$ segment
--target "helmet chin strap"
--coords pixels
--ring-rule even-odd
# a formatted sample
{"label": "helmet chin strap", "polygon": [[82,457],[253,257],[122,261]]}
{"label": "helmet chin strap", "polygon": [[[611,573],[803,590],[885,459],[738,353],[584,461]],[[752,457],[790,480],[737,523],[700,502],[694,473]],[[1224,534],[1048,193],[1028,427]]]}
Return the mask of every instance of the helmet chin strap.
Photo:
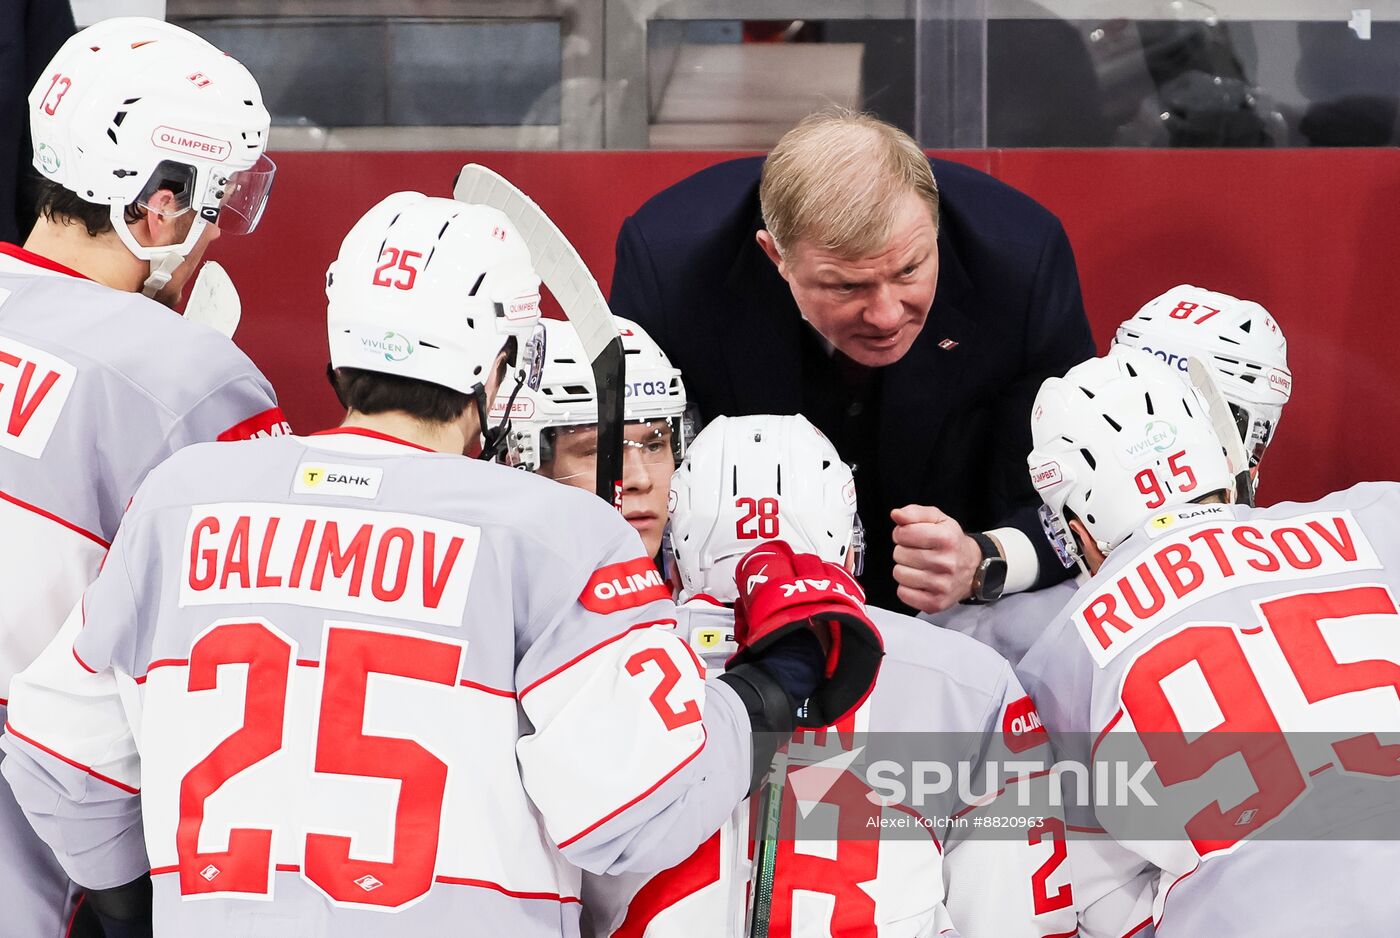
{"label": "helmet chin strap", "polygon": [[[511,414],[515,400],[526,379],[522,369],[518,374],[517,382],[507,401],[501,423],[492,427],[487,427],[483,433],[483,445],[479,458],[488,461],[496,459],[504,449],[508,442],[511,429]],[[488,419],[485,404],[485,389],[480,386],[474,395],[481,427],[486,427]]]}
{"label": "helmet chin strap", "polygon": [[184,255],[170,251],[154,256],[150,262],[150,273],[143,285],[142,292],[146,297],[153,297],[163,289],[171,280],[174,272],[185,259]]}

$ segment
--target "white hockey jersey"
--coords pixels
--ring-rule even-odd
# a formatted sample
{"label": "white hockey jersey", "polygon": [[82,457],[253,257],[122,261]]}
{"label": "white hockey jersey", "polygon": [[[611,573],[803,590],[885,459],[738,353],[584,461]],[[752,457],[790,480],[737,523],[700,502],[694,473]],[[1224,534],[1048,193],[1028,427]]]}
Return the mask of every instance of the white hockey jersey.
{"label": "white hockey jersey", "polygon": [[93,889],[121,883],[152,869],[157,936],[288,938],[472,934],[537,936],[577,934],[580,871],[658,870],[678,862],[721,825],[748,789],[750,749],[748,714],[726,684],[706,681],[693,652],[669,630],[676,609],[634,530],[610,507],[587,493],[501,466],[426,451],[367,431],[339,430],[312,437],[187,447],[151,472],[131,505],[100,574],[60,638],[15,680],[3,769],[25,811],[75,880]]}
{"label": "white hockey jersey", "polygon": [[1015,668],[1030,648],[1074,596],[1082,580],[1071,579],[1034,591],[1006,595],[994,602],[983,604],[958,604],[937,613],[919,613],[918,618],[971,637],[993,648]]}
{"label": "white hockey jersey", "polygon": [[0,243],[0,532],[0,680],[0,705],[13,674],[30,662],[55,634],[84,587],[95,575],[128,501],[148,471],[177,449],[194,442],[275,434],[288,430],[269,384],[232,342],[206,327],[192,323],[145,296],[109,289],[28,251]]}
{"label": "white hockey jersey", "polygon": [[[1368,482],[1312,503],[1286,503],[1263,509],[1229,506],[1190,506],[1157,515],[1118,548],[1022,661],[1020,672],[1039,705],[1059,758],[1091,763],[1094,808],[1072,813],[1071,859],[1084,936],[1240,937],[1392,934],[1400,917],[1400,895],[1388,882],[1400,854],[1400,639],[1400,485]],[[1155,805],[1099,780],[1098,771],[1153,762],[1142,789]]]}
{"label": "white hockey jersey", "polygon": [[[784,793],[783,816],[832,814],[837,839],[780,838],[775,868],[770,935],[889,938],[961,934],[965,938],[1066,937],[1075,931],[1075,915],[1061,818],[1047,817],[1043,826],[1008,836],[979,836],[973,829],[905,824],[917,815],[907,804],[879,805],[862,768],[826,776],[815,793],[800,782],[799,752],[810,762],[856,749],[879,733],[921,738],[914,748],[952,764],[964,761],[979,777],[986,762],[1049,751],[1031,705],[1007,664],[979,643],[900,614],[869,607],[868,612],[884,638],[887,651],[873,692],[853,718],[834,728],[797,735]],[[751,809],[756,799],[744,802],[719,832],[683,863],[655,876],[588,876],[584,885],[585,916],[592,934],[617,938],[743,937],[750,869]],[[733,611],[697,597],[679,608],[677,629],[716,673],[733,651]],[[966,804],[953,792],[918,807],[923,817],[955,816],[968,823],[992,807]],[[899,836],[870,834],[872,828],[898,827]],[[805,801],[819,793],[819,808]]]}

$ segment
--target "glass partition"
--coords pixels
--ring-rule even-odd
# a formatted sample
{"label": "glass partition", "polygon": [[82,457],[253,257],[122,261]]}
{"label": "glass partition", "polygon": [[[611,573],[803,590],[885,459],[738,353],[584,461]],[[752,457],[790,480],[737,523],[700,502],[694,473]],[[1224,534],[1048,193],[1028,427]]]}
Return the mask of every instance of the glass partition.
{"label": "glass partition", "polygon": [[168,0],[168,17],[206,36],[248,64],[262,82],[274,120],[275,147],[381,149],[469,148],[762,149],[809,111],[832,103],[869,110],[908,130],[927,147],[1242,147],[1381,146],[1396,144],[1400,89],[1400,7],[1367,9],[1321,0],[891,0],[366,0]]}

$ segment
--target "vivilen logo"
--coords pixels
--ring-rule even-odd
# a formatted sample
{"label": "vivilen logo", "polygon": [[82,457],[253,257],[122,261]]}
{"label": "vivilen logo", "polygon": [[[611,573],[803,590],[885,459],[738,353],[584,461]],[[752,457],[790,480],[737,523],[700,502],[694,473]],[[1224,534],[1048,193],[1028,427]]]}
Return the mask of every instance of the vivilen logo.
{"label": "vivilen logo", "polygon": [[1029,696],[1025,696],[1007,706],[1003,718],[1003,733],[1007,747],[1014,753],[1021,753],[1048,742],[1049,738],[1033,702]]}
{"label": "vivilen logo", "polygon": [[152,143],[159,148],[184,154],[196,156],[221,162],[227,159],[232,151],[229,142],[166,126],[158,126],[152,133]]}
{"label": "vivilen logo", "polygon": [[580,604],[590,611],[601,614],[608,614],[670,597],[672,592],[649,557],[641,557],[622,563],[612,564],[598,569],[588,581],[579,597]]}

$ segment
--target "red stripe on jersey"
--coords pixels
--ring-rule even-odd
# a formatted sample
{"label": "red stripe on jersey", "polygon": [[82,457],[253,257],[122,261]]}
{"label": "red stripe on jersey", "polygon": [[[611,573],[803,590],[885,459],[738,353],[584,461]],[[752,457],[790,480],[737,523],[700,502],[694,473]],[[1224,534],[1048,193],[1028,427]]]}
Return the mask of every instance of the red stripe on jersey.
{"label": "red stripe on jersey", "polygon": [[895,804],[888,807],[905,813],[924,823],[922,825],[932,839],[940,855],[943,853],[942,845],[934,829],[935,825],[931,822],[926,817],[916,810],[903,804]]}
{"label": "red stripe on jersey", "polygon": [[702,737],[701,742],[697,748],[655,783],[635,797],[571,837],[560,842],[558,846],[561,850],[585,836],[652,794],[698,756],[706,746],[707,730]]}
{"label": "red stripe on jersey", "polygon": [[316,659],[297,659],[295,663],[298,667],[318,668],[322,663]]}
{"label": "red stripe on jersey", "polygon": [[153,661],[147,665],[146,674],[133,678],[137,684],[144,684],[150,672],[162,667],[187,667],[189,663],[189,659],[161,659]]}
{"label": "red stripe on jersey", "polygon": [[516,699],[517,695],[514,691],[506,690],[493,687],[467,680],[459,680],[459,686],[465,687],[481,691],[486,693],[511,699]]}
{"label": "red stripe on jersey", "polygon": [[87,280],[92,279],[71,268],[43,256],[27,250],[17,245],[6,243],[0,243],[0,254],[12,257],[27,264],[80,279]]}
{"label": "red stripe on jersey", "polygon": [[221,442],[230,442],[277,435],[290,435],[290,427],[280,408],[275,406],[252,416],[230,427],[218,435],[216,439]]}
{"label": "red stripe on jersey", "polygon": [[382,432],[360,427],[338,427],[314,432],[309,436],[350,435],[355,435],[380,440],[397,444],[426,452],[436,452],[430,448]]}
{"label": "red stripe on jersey", "polygon": [[721,832],[716,832],[685,860],[648,880],[629,902],[624,920],[610,938],[643,938],[648,927],[659,914],[707,886],[720,881],[720,845]]}
{"label": "red stripe on jersey", "polygon": [[1080,934],[1077,928],[1071,931],[1047,936],[1045,938],[1074,938]]}
{"label": "red stripe on jersey", "polygon": [[565,904],[572,903],[582,903],[578,897],[564,896],[555,893],[537,892],[523,892],[511,890],[499,884],[487,881],[475,879],[438,876],[434,880],[442,884],[471,886],[490,889],[514,898],[553,901]]}
{"label": "red stripe on jersey", "polygon": [[[483,880],[442,876],[436,876],[435,882],[450,885],[472,886],[490,889],[515,898],[553,901],[567,904],[581,902],[580,898],[545,892],[524,892],[511,890],[499,884]],[[173,865],[151,869],[150,876],[167,875],[178,871],[178,866]],[[275,868],[278,872],[300,873],[301,867],[297,864],[277,864]]]}
{"label": "red stripe on jersey", "polygon": [[54,750],[19,732],[8,721],[5,725],[5,731],[33,747],[67,764],[84,772],[92,777],[128,793],[135,795],[140,793],[140,789],[129,786],[102,774],[84,764],[69,758]]}
{"label": "red stripe on jersey", "polygon": [[91,667],[80,657],[75,648],[72,648],[71,651],[74,658],[81,667],[89,673],[94,674],[98,673],[97,669]]}
{"label": "red stripe on jersey", "polygon": [[1313,777],[1329,769],[1334,767],[1334,763],[1330,762],[1309,772],[1309,776]]}
{"label": "red stripe on jersey", "polygon": [[0,499],[58,524],[92,541],[105,549],[110,549],[110,543],[98,535],[43,509],[15,497],[4,492],[0,491]]}
{"label": "red stripe on jersey", "polygon": [[1099,827],[1078,826],[1066,824],[1066,829],[1073,832],[1092,834],[1107,834],[1106,829]]}
{"label": "red stripe on jersey", "polygon": [[670,619],[639,623],[591,647],[538,679],[519,691],[519,696],[521,700],[534,689],[593,654],[611,644],[623,638],[632,632],[661,625],[669,625],[674,626],[676,622]]}
{"label": "red stripe on jersey", "polygon": [[1159,926],[1161,921],[1165,916],[1166,910],[1166,903],[1169,901],[1171,893],[1179,883],[1188,878],[1200,869],[1200,862],[1198,861],[1197,865],[1190,871],[1175,880],[1168,889],[1163,901],[1161,916],[1156,921]]}
{"label": "red stripe on jersey", "polygon": [[1121,938],[1131,938],[1153,924],[1153,919],[1149,917],[1124,934]]}
{"label": "red stripe on jersey", "polygon": [[1095,741],[1091,747],[1090,761],[1092,762],[1097,749],[1105,735],[1110,732],[1115,725],[1121,720],[1124,715],[1124,710],[1120,707],[1112,718],[1108,722],[1096,737]]}
{"label": "red stripe on jersey", "polygon": [[80,910],[86,898],[86,893],[82,893],[75,904],[65,932],[64,938],[71,938],[73,928]]}
{"label": "red stripe on jersey", "polygon": [[959,818],[973,811],[987,806],[992,803],[1004,793],[1010,785],[1024,781],[1029,781],[1041,777],[1049,775],[1052,770],[1047,769],[1027,774],[1023,776],[1019,775],[1006,786],[999,788],[996,792],[977,804],[967,806],[953,815],[954,818]]}

